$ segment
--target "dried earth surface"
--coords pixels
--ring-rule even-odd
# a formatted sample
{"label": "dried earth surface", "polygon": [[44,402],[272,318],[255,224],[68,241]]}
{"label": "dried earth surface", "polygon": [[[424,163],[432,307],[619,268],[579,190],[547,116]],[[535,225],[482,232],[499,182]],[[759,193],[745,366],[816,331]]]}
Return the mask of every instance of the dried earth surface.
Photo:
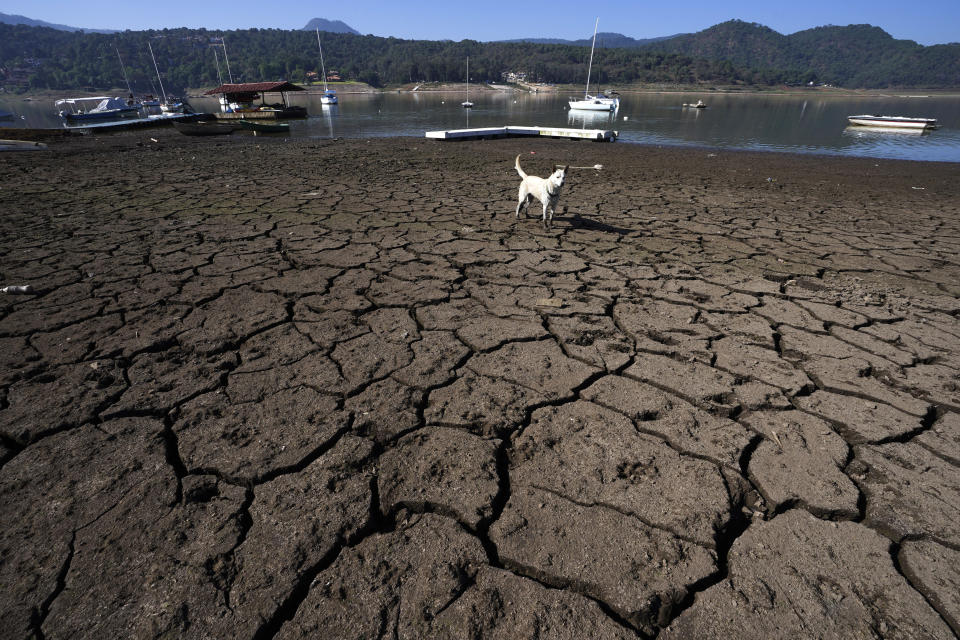
{"label": "dried earth surface", "polygon": [[[414,138],[365,140],[189,139],[169,130],[52,140],[48,150],[0,157],[0,285],[32,285],[32,294],[0,294],[0,627],[9,638],[880,638],[952,638],[960,631],[960,186],[957,165],[528,140],[437,143]],[[529,174],[545,175],[554,163],[605,168],[571,170],[551,231],[533,217],[514,219],[516,153]]]}

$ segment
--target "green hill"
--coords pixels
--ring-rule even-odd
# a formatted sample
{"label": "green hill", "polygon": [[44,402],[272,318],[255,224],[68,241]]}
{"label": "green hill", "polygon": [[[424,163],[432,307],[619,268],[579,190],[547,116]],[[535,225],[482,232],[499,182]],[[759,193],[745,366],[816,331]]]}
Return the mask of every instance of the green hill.
{"label": "green hill", "polygon": [[[156,75],[146,43],[151,43],[168,91],[179,92],[185,87],[214,86],[229,81],[223,46],[225,40],[230,73],[234,82],[254,82],[284,79],[296,82],[306,81],[308,72],[320,71],[316,37],[311,31],[267,29],[215,32],[202,29],[168,29],[157,31],[126,31],[110,35],[74,33],[47,28],[0,24],[0,81],[9,90],[65,90],[122,88],[125,84],[117,53],[121,55],[135,93],[156,92]],[[336,70],[344,80],[358,80],[376,86],[414,82],[464,82],[466,58],[469,54],[472,81],[502,82],[506,72],[524,72],[529,82],[580,83],[585,79],[589,47],[528,43],[421,41],[327,32],[322,39],[327,70]],[[741,74],[728,63],[713,63],[681,55],[623,49],[606,49],[598,51],[594,61],[593,80],[606,86],[636,82],[740,82]]]}
{"label": "green hill", "polygon": [[762,78],[776,77],[786,81],[795,81],[825,83],[854,88],[917,87],[960,87],[960,44],[924,46],[909,40],[897,40],[881,29],[870,25],[824,26],[784,35],[758,24],[734,20],[716,25],[706,30],[644,45],[642,49],[660,51],[717,61],[726,60],[738,67],[751,70]]}
{"label": "green hill", "polygon": [[[632,46],[597,49],[592,79],[606,87],[638,83],[758,85],[825,83],[850,87],[960,87],[960,44],[924,47],[911,41],[895,40],[879,28],[864,25],[816,28],[785,36],[760,25],[731,20],[701,32]],[[184,87],[215,86],[229,80],[224,50],[225,40],[233,82],[280,81],[306,82],[309,73],[320,70],[315,34],[307,30],[256,29],[216,32],[203,29],[173,29],[117,32],[112,34],[72,32],[37,26],[0,24],[0,82],[6,90],[103,90],[126,85],[117,54],[121,54],[135,93],[157,93],[156,75],[146,43],[151,43],[168,92],[181,92]],[[327,32],[323,41],[325,63],[345,80],[356,80],[379,86],[418,82],[464,82],[466,56],[471,56],[471,80],[481,82],[501,82],[507,72],[522,73],[528,82],[583,83],[590,47],[534,42],[421,41]]]}

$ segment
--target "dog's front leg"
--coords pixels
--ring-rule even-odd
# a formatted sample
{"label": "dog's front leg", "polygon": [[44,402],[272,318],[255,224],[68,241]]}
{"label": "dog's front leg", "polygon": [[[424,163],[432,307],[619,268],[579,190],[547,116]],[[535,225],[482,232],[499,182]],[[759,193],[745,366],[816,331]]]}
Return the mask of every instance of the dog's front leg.
{"label": "dog's front leg", "polygon": [[[548,204],[545,203],[543,206],[542,223],[545,230],[549,230],[548,219]],[[552,213],[550,217],[552,223]]]}

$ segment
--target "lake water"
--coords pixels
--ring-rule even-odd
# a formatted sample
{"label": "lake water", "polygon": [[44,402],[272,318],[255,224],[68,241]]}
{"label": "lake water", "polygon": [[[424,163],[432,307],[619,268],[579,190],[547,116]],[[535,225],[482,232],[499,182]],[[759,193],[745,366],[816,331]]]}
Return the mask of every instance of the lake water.
{"label": "lake water", "polygon": [[[659,145],[709,147],[935,161],[960,162],[960,98],[953,96],[922,96],[922,92],[886,97],[833,97],[819,93],[807,95],[717,94],[623,94],[619,112],[615,115],[570,111],[566,107],[567,94],[534,94],[483,91],[470,93],[476,107],[467,111],[460,106],[464,94],[431,92],[413,93],[341,94],[339,106],[322,106],[317,95],[290,94],[290,103],[305,106],[313,116],[303,121],[291,120],[291,136],[301,138],[421,136],[428,130],[511,125],[531,125],[613,129],[619,131],[620,142]],[[926,132],[903,132],[847,126],[846,117],[855,114],[878,114],[938,118],[941,128]],[[13,126],[54,127],[61,126],[51,100],[26,102],[0,96],[0,109],[23,115]],[[196,98],[189,100],[197,111],[216,111],[216,99]],[[682,104],[702,99],[708,109],[683,109]]]}

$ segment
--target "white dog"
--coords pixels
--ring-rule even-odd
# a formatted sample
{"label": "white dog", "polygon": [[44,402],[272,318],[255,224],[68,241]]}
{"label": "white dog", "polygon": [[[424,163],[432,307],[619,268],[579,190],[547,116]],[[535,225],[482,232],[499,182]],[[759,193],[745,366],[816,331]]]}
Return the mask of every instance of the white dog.
{"label": "white dog", "polygon": [[528,176],[522,169],[519,162],[520,154],[516,159],[515,167],[522,179],[519,189],[516,215],[519,219],[521,206],[526,214],[530,204],[535,197],[543,205],[543,225],[545,229],[549,228],[561,190],[563,186],[568,166],[555,165],[553,173],[546,179],[535,176]]}

